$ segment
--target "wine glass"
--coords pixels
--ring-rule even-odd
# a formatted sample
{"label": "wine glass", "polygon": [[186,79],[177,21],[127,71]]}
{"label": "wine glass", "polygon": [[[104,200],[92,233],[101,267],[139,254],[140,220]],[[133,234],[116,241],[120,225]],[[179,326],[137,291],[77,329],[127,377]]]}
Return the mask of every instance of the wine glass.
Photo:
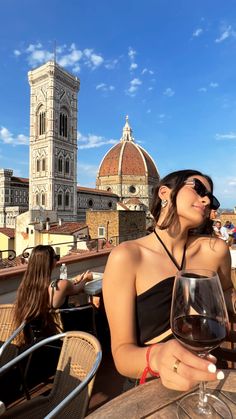
{"label": "wine glass", "polygon": [[[201,269],[188,270],[179,271],[176,276],[172,295],[171,318],[171,328],[174,335],[179,342],[188,349],[201,357],[206,357],[210,351],[217,347],[225,340],[229,327],[229,321],[223,293],[218,275],[213,271]],[[195,418],[218,418],[231,419],[232,415],[230,410],[226,404],[212,394],[206,394],[205,387],[205,383],[201,382],[199,388],[199,392],[191,393],[182,398],[178,406],[178,418],[184,418],[188,417]]]}

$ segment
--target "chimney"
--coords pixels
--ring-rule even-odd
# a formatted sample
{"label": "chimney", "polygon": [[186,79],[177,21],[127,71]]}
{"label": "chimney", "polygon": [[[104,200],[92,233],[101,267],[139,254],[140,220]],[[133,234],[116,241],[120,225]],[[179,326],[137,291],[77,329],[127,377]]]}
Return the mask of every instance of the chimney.
{"label": "chimney", "polygon": [[58,221],[58,225],[61,226],[62,224],[62,218],[59,218]]}
{"label": "chimney", "polygon": [[50,224],[48,220],[46,223],[46,229],[48,232],[50,228]]}

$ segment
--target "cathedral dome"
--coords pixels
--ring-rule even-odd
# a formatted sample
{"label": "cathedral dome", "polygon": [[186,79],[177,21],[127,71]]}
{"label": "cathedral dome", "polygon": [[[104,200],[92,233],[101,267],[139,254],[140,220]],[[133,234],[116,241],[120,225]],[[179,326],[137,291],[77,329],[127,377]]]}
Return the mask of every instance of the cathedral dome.
{"label": "cathedral dome", "polygon": [[[123,130],[123,134],[120,142],[111,148],[107,153],[102,160],[97,174],[96,187],[117,194],[124,204],[128,203],[130,199],[137,198],[146,209],[150,208],[150,206],[154,189],[159,179],[159,176],[157,168],[152,158],[140,145],[136,144],[132,135],[132,130],[126,116],[126,122]],[[140,205],[135,205],[136,209],[140,208]]]}
{"label": "cathedral dome", "polygon": [[123,135],[119,143],[112,147],[104,157],[100,165],[98,173],[98,178],[102,177],[113,176],[133,175],[136,176],[146,176],[154,178],[159,178],[158,172],[154,162],[150,156],[142,147],[135,143],[132,134],[132,130],[129,125],[127,116],[125,125],[123,129]]}

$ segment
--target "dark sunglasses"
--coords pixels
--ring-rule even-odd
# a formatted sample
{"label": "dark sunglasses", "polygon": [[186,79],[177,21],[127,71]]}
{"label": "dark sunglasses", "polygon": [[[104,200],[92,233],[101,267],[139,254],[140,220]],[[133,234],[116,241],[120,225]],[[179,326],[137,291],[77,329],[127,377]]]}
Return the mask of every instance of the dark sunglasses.
{"label": "dark sunglasses", "polygon": [[206,189],[205,185],[198,179],[196,178],[194,178],[190,180],[186,180],[185,183],[187,185],[193,186],[193,188],[200,197],[204,197],[207,196],[210,200],[210,209],[216,210],[220,207],[220,203],[214,195]]}
{"label": "dark sunglasses", "polygon": [[60,255],[59,254],[55,254],[54,257],[55,260],[58,261],[60,260]]}

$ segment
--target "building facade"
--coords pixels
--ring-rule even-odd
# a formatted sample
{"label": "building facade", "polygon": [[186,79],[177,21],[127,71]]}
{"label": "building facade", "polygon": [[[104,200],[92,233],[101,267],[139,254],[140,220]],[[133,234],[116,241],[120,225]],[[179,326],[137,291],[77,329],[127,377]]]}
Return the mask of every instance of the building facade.
{"label": "building facade", "polygon": [[5,228],[15,228],[15,220],[18,215],[28,210],[29,200],[29,179],[13,176],[13,170],[9,169],[0,169],[0,227]]}

